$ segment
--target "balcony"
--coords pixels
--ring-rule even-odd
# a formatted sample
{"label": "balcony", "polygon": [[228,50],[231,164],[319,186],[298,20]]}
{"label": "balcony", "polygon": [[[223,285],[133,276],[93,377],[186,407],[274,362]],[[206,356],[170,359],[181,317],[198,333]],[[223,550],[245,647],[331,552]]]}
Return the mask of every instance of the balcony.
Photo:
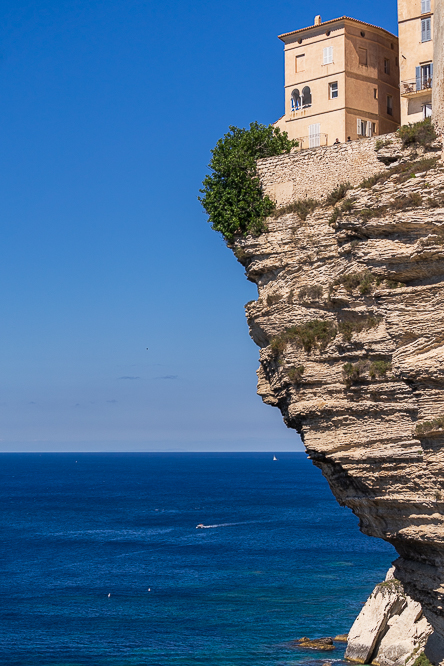
{"label": "balcony", "polygon": [[299,143],[299,146],[294,150],[299,151],[311,148],[323,146],[328,146],[328,134],[324,133],[316,133],[311,136],[299,137],[296,139]]}
{"label": "balcony", "polygon": [[401,96],[409,98],[417,95],[426,93],[430,91],[432,87],[432,78],[425,78],[402,81],[401,80],[400,87]]}

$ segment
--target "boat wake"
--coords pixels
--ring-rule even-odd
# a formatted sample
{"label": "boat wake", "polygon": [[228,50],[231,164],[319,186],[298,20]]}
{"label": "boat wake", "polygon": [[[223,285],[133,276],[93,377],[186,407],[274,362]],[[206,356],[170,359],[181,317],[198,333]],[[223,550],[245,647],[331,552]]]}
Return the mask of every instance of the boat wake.
{"label": "boat wake", "polygon": [[241,522],[237,522],[233,523],[229,523],[215,524],[210,525],[198,524],[195,529],[209,529],[227,526],[231,526],[243,524],[245,524]]}

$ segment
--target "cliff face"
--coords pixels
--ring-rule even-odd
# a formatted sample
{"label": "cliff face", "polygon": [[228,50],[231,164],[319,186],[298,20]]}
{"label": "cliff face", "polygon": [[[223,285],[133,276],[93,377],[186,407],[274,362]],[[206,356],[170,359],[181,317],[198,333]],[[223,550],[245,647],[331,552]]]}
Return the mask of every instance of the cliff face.
{"label": "cliff face", "polygon": [[[422,604],[426,616],[434,629],[435,661],[444,658],[444,596],[444,170],[439,151],[422,155],[406,154],[392,136],[392,143],[378,152],[384,174],[372,187],[353,188],[333,207],[324,201],[307,215],[283,209],[281,215],[268,221],[268,233],[236,241],[235,253],[245,267],[248,279],[258,284],[258,300],[245,306],[251,335],[261,349],[258,391],[265,402],[280,408],[286,425],[300,432],[310,459],[321,469],[338,501],[351,508],[359,518],[362,532],[391,542],[400,556],[395,563],[395,574],[411,597]],[[314,180],[311,196],[317,198],[317,184]]]}

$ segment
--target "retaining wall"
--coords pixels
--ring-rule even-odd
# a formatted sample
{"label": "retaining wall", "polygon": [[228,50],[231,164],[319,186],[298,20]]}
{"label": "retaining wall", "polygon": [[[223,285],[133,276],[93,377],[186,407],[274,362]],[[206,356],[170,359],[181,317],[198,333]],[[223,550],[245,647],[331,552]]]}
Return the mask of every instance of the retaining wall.
{"label": "retaining wall", "polygon": [[[315,148],[258,160],[258,170],[264,192],[280,206],[302,198],[322,198],[328,194],[340,183],[349,182],[354,187],[367,178],[387,168],[378,158],[388,153],[399,153],[400,142],[394,133],[383,136],[368,138],[332,146]],[[380,152],[375,152],[375,143],[379,140],[392,140],[392,145]]]}

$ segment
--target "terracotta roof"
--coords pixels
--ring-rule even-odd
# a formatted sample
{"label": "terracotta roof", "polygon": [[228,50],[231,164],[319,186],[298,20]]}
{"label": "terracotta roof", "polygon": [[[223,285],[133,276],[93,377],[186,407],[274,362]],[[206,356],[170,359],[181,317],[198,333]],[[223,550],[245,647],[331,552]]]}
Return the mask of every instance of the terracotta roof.
{"label": "terracotta roof", "polygon": [[338,18],[323,22],[317,25],[313,25],[293,31],[279,35],[278,38],[284,41],[283,38],[302,32],[309,30],[314,29],[321,27],[330,25],[340,21],[346,20],[354,22],[363,25],[378,29],[383,31],[390,35],[396,39],[398,39],[397,36],[381,27],[346,16],[343,16]]}

